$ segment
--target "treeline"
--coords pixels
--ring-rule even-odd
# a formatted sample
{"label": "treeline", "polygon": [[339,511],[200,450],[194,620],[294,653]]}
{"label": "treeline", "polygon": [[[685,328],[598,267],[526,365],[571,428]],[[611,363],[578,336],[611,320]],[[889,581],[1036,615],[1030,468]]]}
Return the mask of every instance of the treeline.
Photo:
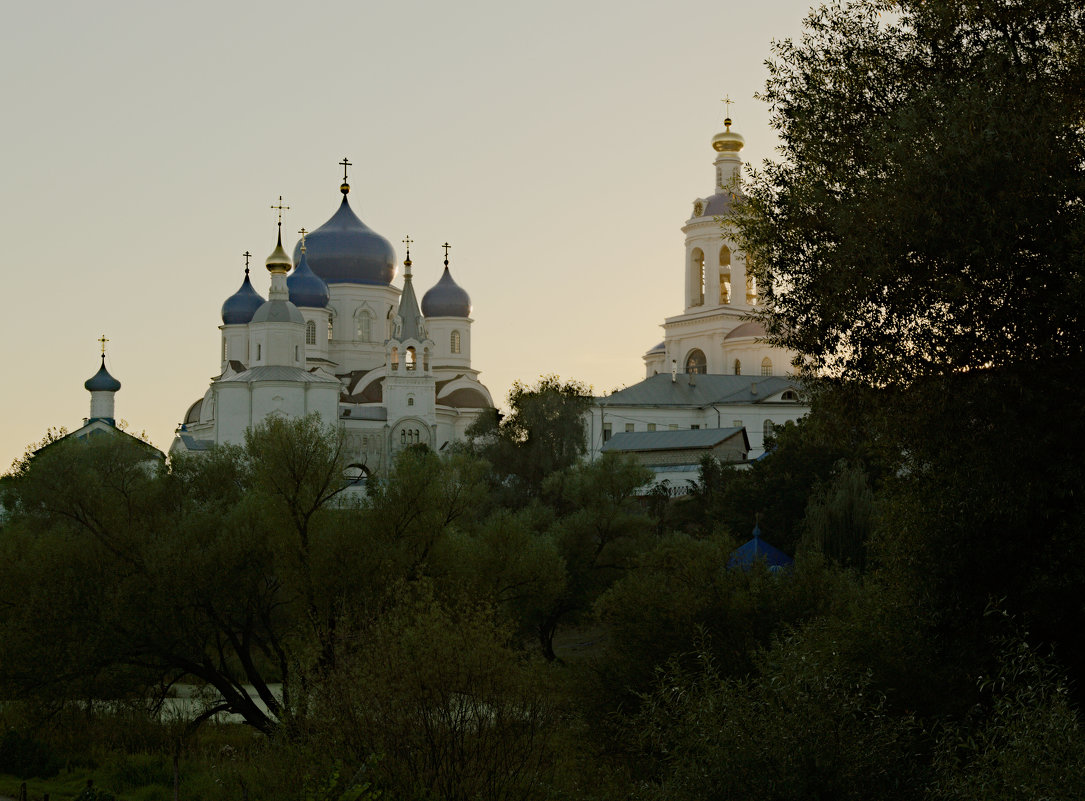
{"label": "treeline", "polygon": [[[549,380],[515,390],[512,415],[479,424],[475,442],[445,455],[408,447],[387,477],[370,479],[364,495],[351,491],[337,435],[314,420],[269,419],[238,446],[160,465],[127,436],[53,443],[3,482],[12,518],[0,535],[0,682],[10,750],[51,743],[55,758],[35,765],[88,764],[130,750],[177,756],[182,785],[211,770],[198,745],[222,725],[161,718],[162,705],[178,681],[206,686],[202,718],[224,711],[240,715],[259,738],[232,742],[245,753],[226,784],[201,786],[201,797],[300,797],[301,788],[334,799],[355,786],[391,798],[916,798],[1079,797],[1085,786],[1085,738],[1078,725],[1081,605],[1062,609],[1064,584],[1080,585],[1083,569],[1052,585],[1043,547],[1026,560],[1016,537],[948,541],[960,504],[947,516],[929,502],[931,477],[909,471],[874,445],[875,424],[855,408],[834,408],[839,391],[819,395],[809,419],[782,429],[771,455],[742,472],[707,461],[687,498],[635,494],[651,476],[634,462],[612,457],[581,463],[584,387]],[[788,572],[728,569],[729,554],[757,520],[768,539],[797,554]],[[539,415],[547,452],[567,454],[544,475],[536,471],[536,433],[524,415]],[[1011,569],[974,575],[990,548],[1018,554]],[[125,738],[106,719],[155,735]],[[109,743],[81,740],[72,731],[106,732]],[[956,491],[939,472],[938,493]]]}

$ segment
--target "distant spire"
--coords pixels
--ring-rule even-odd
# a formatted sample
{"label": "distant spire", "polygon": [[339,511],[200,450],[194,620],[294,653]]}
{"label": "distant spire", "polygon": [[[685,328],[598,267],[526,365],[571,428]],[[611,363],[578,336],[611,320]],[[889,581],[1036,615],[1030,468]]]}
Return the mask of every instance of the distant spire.
{"label": "distant spire", "polygon": [[279,195],[279,204],[270,207],[278,210],[278,225],[277,245],[265,263],[268,271],[274,274],[280,272],[283,274],[287,273],[292,267],[292,261],[285,251],[282,245],[281,235],[282,231],[282,211],[291,208],[283,204],[281,195]]}
{"label": "distant spire", "polygon": [[344,170],[343,181],[341,185],[340,190],[344,196],[348,194],[350,189],[348,181],[348,175],[347,168],[354,165],[345,157],[340,163]]}

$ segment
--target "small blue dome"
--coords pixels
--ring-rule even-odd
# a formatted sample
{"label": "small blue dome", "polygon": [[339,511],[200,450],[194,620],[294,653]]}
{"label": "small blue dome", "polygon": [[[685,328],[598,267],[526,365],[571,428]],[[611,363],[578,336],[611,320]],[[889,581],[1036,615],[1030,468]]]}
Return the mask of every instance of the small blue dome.
{"label": "small blue dome", "polygon": [[323,308],[327,307],[330,296],[327,283],[313,272],[307,263],[306,253],[302,251],[298,265],[287,279],[290,301],[298,307]]}
{"label": "small blue dome", "polygon": [[455,317],[468,318],[471,313],[471,302],[468,294],[452,279],[447,263],[443,273],[438,283],[425,293],[421,303],[421,310],[425,317]]}
{"label": "small blue dome", "polygon": [[247,270],[244,280],[238,291],[224,302],[221,312],[223,323],[227,325],[246,324],[250,322],[254,313],[265,301],[252,287]]}
{"label": "small blue dome", "polygon": [[107,371],[104,362],[104,354],[102,357],[102,364],[97,373],[85,382],[85,389],[91,392],[98,392],[102,391],[115,392],[121,388],[121,384]]}
{"label": "small blue dome", "polygon": [[[345,194],[340,208],[327,222],[306,236],[307,260],[312,271],[329,285],[341,283],[391,285],[396,273],[394,248],[386,239],[366,226],[352,211]],[[294,250],[295,263],[300,262],[300,240]]]}

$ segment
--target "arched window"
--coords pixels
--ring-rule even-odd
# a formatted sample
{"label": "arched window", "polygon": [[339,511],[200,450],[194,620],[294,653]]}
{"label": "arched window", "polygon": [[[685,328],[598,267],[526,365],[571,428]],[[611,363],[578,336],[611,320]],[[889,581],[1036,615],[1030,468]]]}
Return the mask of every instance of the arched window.
{"label": "arched window", "polygon": [[398,348],[394,346],[391,351],[391,370],[398,370],[399,359]]}
{"label": "arched window", "polygon": [[310,319],[306,324],[305,345],[316,345],[316,322]]}
{"label": "arched window", "polygon": [[704,271],[704,255],[700,248],[696,248],[691,252],[690,271],[691,284],[690,287],[691,292],[690,305],[695,306],[703,305],[704,301],[705,276]]}
{"label": "arched window", "polygon": [[763,426],[763,436],[766,441],[770,439],[774,436],[774,424],[772,420],[765,420]]}
{"label": "arched window", "polygon": [[770,358],[766,357],[761,361],[761,376],[772,376],[772,363]]}
{"label": "arched window", "polygon": [[367,310],[361,309],[356,313],[355,320],[355,333],[357,341],[367,342],[371,341],[371,317]]}
{"label": "arched window", "polygon": [[788,390],[781,394],[781,400],[788,401],[798,401],[798,396],[796,392],[792,390]]}
{"label": "arched window", "polygon": [[415,400],[414,396],[412,395],[408,395],[407,400],[407,406],[414,406]]}
{"label": "arched window", "polygon": [[333,338],[333,318],[328,318],[327,334],[327,338],[330,343]]}
{"label": "arched window", "polygon": [[685,364],[685,372],[689,374],[705,374],[707,371],[707,366],[705,354],[699,349],[693,349],[687,356]]}
{"label": "arched window", "polygon": [[735,359],[734,364],[734,375],[741,375],[741,363],[739,359]]}
{"label": "arched window", "polygon": [[461,335],[459,330],[452,330],[450,338],[450,350],[452,354],[457,354],[461,353]]}
{"label": "arched window", "polygon": [[405,370],[412,371],[416,369],[416,355],[414,346],[408,346],[405,352]]}
{"label": "arched window", "polygon": [[225,336],[222,341],[222,360],[227,362],[229,355],[228,343]]}
{"label": "arched window", "polygon": [[720,294],[720,304],[726,304],[730,303],[731,277],[731,251],[726,245],[722,246],[719,254]]}

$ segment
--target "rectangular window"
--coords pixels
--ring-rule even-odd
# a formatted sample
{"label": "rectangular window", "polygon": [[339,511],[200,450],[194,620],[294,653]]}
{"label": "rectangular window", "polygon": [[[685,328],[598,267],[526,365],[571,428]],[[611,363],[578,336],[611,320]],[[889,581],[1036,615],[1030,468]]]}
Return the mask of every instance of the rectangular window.
{"label": "rectangular window", "polygon": [[261,344],[257,344],[257,349],[256,360],[259,362],[261,359],[261,348],[262,348]]}
{"label": "rectangular window", "polygon": [[612,423],[604,423],[603,428],[603,443],[608,442],[612,435]]}
{"label": "rectangular window", "polygon": [[735,419],[737,420],[733,420],[733,427],[738,428],[742,428],[743,426],[743,421],[739,419]]}
{"label": "rectangular window", "polygon": [[634,424],[632,423],[626,423],[625,426],[625,431],[628,432],[634,432]]}
{"label": "rectangular window", "polygon": [[691,430],[696,430],[700,429],[700,425],[698,424],[691,424],[691,427],[690,425]]}
{"label": "rectangular window", "polygon": [[656,424],[654,423],[648,423],[647,426],[647,431],[652,432],[656,431]]}
{"label": "rectangular window", "polygon": [[669,424],[669,430],[678,430],[678,425],[676,424]]}

